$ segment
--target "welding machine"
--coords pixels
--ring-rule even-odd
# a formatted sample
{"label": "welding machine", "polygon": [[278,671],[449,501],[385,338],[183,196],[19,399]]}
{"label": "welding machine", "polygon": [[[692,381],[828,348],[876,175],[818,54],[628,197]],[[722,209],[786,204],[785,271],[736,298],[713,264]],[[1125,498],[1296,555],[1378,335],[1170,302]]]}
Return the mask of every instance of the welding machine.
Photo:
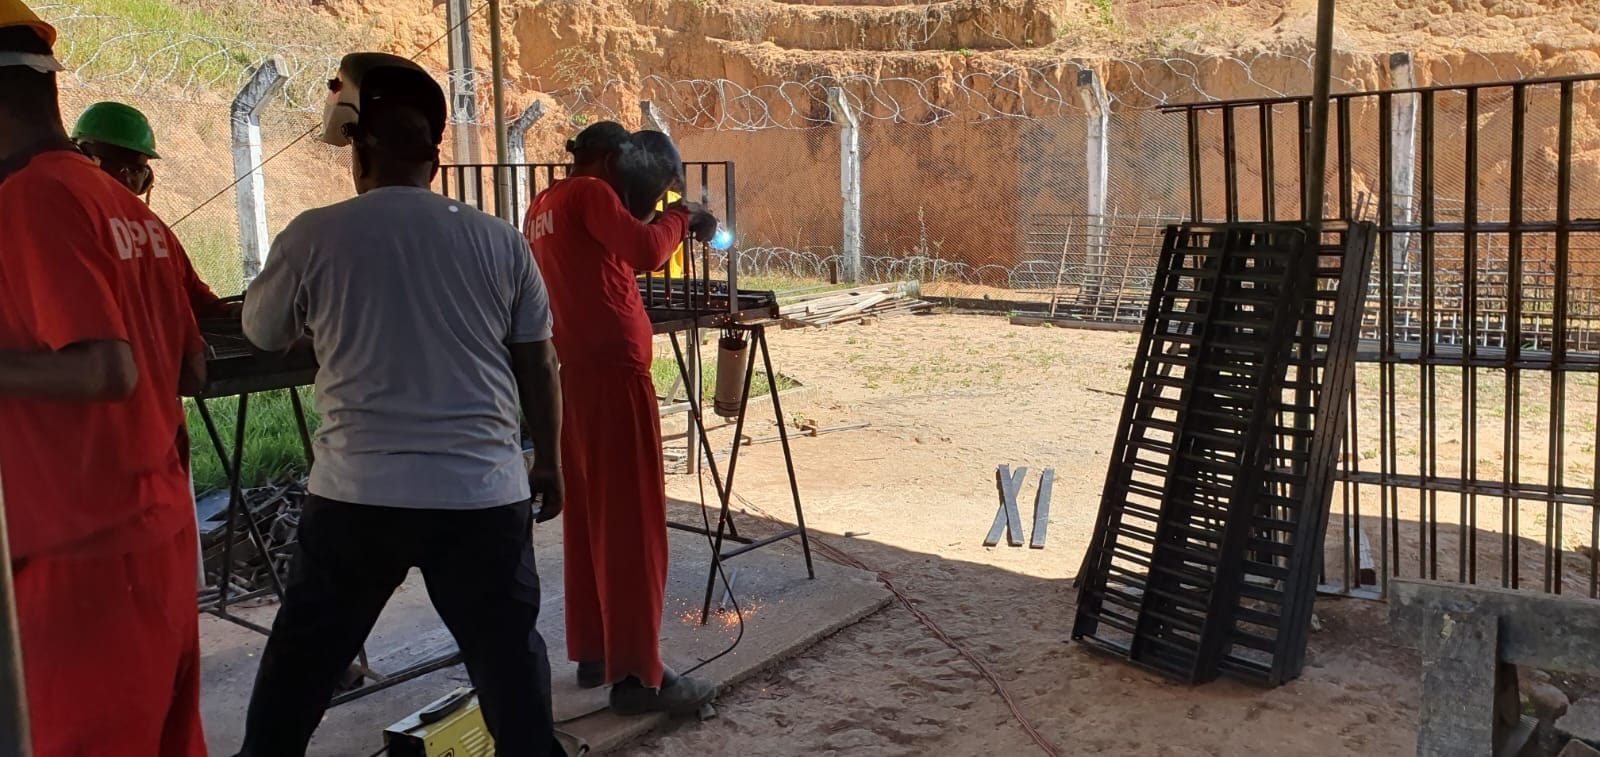
{"label": "welding machine", "polygon": [[[485,725],[474,689],[463,686],[386,729],[383,734],[386,752],[390,757],[496,757],[493,741]],[[555,735],[569,757],[578,757],[589,752],[588,744],[572,735],[558,731]]]}
{"label": "welding machine", "polygon": [[384,730],[384,741],[390,757],[495,757],[493,741],[485,725],[474,688],[463,686]]}

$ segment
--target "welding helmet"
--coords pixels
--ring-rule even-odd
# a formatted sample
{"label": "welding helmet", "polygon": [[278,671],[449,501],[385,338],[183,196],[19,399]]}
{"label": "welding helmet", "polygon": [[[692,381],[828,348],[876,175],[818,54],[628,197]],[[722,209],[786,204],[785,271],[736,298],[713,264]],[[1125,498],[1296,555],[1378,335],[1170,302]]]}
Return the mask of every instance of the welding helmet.
{"label": "welding helmet", "polygon": [[683,166],[677,149],[668,136],[662,132],[645,130],[632,134],[625,147],[619,151],[613,177],[613,185],[624,205],[633,216],[642,220],[655,210],[669,189],[680,189]]}
{"label": "welding helmet", "polygon": [[[53,48],[57,38],[57,34],[55,28],[42,20],[20,0],[0,0],[0,28],[17,27],[25,27],[33,31],[43,42],[46,48]],[[18,66],[31,68],[42,73],[51,73],[63,70],[62,66],[52,55],[47,53],[0,49],[0,67]]]}
{"label": "welding helmet", "polygon": [[336,77],[328,81],[329,92],[324,108],[321,141],[336,146],[348,146],[359,131],[361,110],[380,101],[402,103],[418,108],[428,120],[435,146],[442,142],[446,118],[446,105],[443,91],[428,73],[414,62],[398,56],[375,52],[361,52],[347,55],[342,59]]}

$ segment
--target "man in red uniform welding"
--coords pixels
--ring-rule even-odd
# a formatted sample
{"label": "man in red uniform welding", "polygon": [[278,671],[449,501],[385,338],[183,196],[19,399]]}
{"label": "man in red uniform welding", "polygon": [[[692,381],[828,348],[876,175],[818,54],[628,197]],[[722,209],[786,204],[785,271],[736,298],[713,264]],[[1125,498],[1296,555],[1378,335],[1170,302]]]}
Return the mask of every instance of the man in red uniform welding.
{"label": "man in red uniform welding", "polygon": [[182,288],[177,239],[147,207],[72,146],[60,118],[52,51],[56,33],[16,0],[0,0],[0,383],[0,467],[16,594],[33,752],[41,757],[125,754],[176,756],[206,754],[199,712],[199,654],[195,605],[196,537],[189,486],[173,441],[181,417],[175,396],[203,381],[200,338]]}
{"label": "man in red uniform welding", "polygon": [[716,219],[704,211],[674,205],[645,223],[628,210],[651,211],[671,178],[626,176],[621,167],[651,163],[626,129],[609,121],[590,126],[567,144],[574,161],[571,175],[535,197],[523,227],[549,289],[564,400],[562,450],[567,498],[564,525],[565,602],[568,654],[578,665],[579,684],[589,689],[611,683],[610,705],[618,714],[693,713],[716,696],[716,686],[663,668],[659,645],[667,567],[666,508],[658,405],[651,377],[652,328],[635,284],[635,272],[659,270],[690,229],[705,240],[715,231]]}

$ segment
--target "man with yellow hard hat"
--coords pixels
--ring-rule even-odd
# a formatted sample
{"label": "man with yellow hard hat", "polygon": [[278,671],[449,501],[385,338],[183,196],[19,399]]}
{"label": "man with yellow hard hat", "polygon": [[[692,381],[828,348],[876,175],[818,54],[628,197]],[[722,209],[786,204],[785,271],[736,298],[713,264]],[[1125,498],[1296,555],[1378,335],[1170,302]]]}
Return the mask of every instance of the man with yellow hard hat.
{"label": "man with yellow hard hat", "polygon": [[202,343],[182,285],[181,255],[172,232],[141,202],[74,147],[62,123],[54,74],[62,69],[51,53],[57,33],[18,0],[0,0],[0,258],[0,475],[15,591],[32,750],[39,757],[119,753],[179,757],[206,754],[199,712],[199,652],[194,601],[196,533],[188,481],[173,441],[183,417],[174,397],[203,383]]}

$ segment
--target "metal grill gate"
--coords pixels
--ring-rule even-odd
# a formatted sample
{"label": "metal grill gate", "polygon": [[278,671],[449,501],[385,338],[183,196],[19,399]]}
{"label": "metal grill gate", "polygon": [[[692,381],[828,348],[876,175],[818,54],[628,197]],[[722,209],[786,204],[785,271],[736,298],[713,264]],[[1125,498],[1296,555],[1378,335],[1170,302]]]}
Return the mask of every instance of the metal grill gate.
{"label": "metal grill gate", "polygon": [[[1328,214],[1377,221],[1377,239],[1346,444],[1338,451],[1340,488],[1326,537],[1324,591],[1371,597],[1384,596],[1390,576],[1417,577],[1600,597],[1600,509],[1596,507],[1596,470],[1600,465],[1600,351],[1600,161],[1576,159],[1599,148],[1591,134],[1581,145],[1574,125],[1600,111],[1600,74],[1334,95]],[[1173,105],[1188,126],[1191,217],[1198,222],[1302,217],[1300,181],[1308,97]]]}
{"label": "metal grill gate", "polygon": [[1344,405],[1318,399],[1347,393],[1371,243],[1370,226],[1329,224],[1320,236],[1302,224],[1235,224],[1173,227],[1163,247],[1091,547],[1085,558],[1074,637],[1185,681],[1205,681],[1224,673],[1273,685],[1297,676],[1303,663],[1317,548],[1331,488],[1330,467]]}

